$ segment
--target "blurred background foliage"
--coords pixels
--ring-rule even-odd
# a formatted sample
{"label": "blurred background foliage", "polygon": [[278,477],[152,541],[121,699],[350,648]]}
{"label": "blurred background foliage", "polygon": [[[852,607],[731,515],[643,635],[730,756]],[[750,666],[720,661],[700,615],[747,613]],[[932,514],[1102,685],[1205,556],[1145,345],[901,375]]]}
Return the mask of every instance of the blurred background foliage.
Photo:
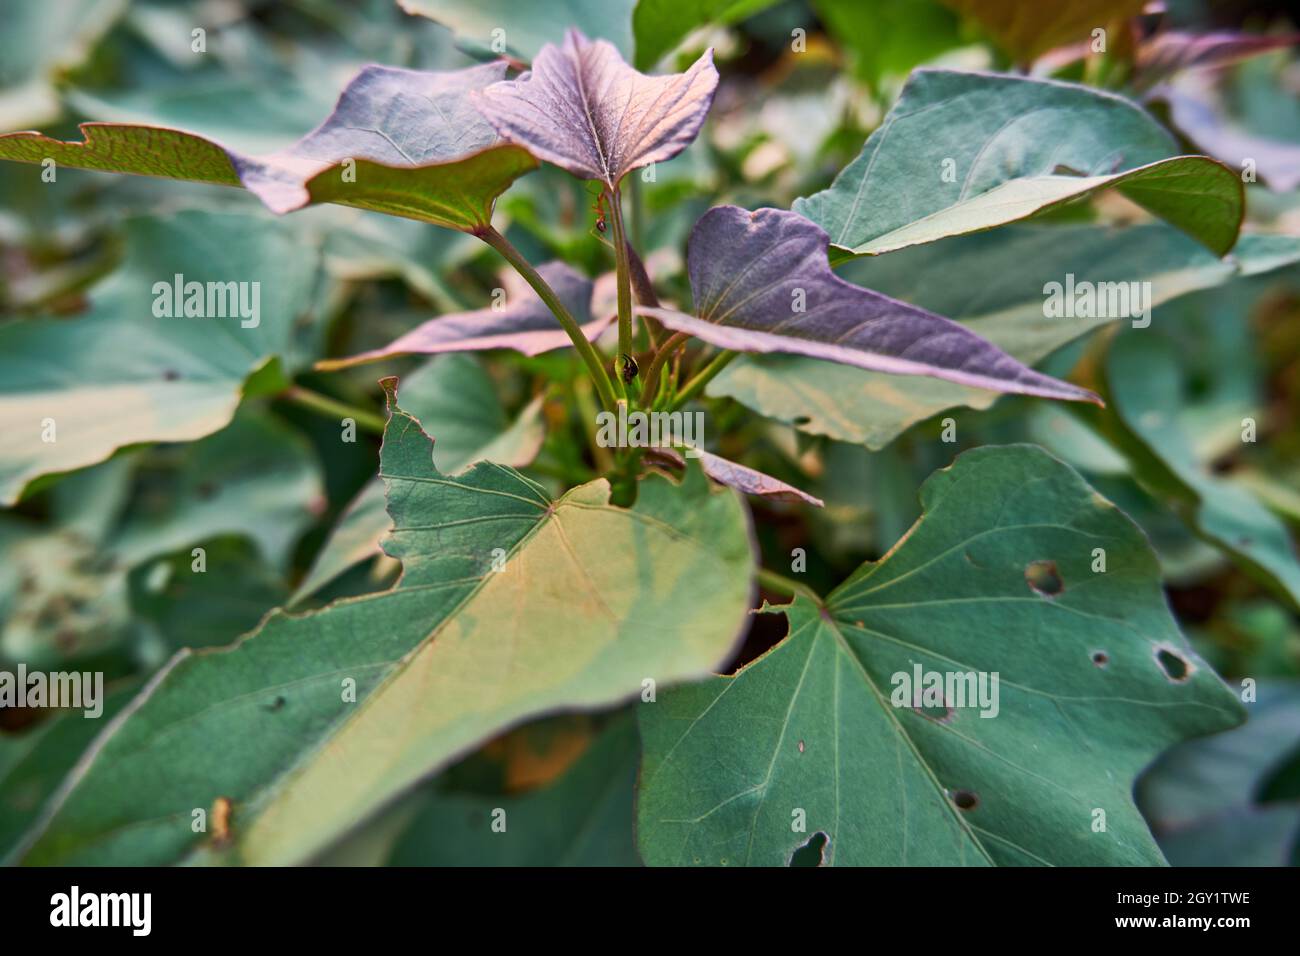
{"label": "blurred background foliage", "polygon": [[[404,405],[433,428],[444,471],[487,452],[558,488],[596,474],[585,432],[592,400],[567,350],[532,358],[502,353],[398,360],[327,375],[311,371],[314,360],[380,346],[436,313],[483,306],[502,279],[495,255],[459,233],[340,207],[316,207],[276,221],[247,192],[66,170],[48,185],[36,167],[0,164],[0,325],[37,316],[55,323],[114,305],[114,282],[129,281],[141,242],[202,256],[281,248],[289,260],[260,263],[292,290],[268,364],[240,371],[238,413],[198,441],[128,446],[101,463],[37,481],[0,519],[0,666],[105,671],[115,711],[177,649],[229,644],[276,606],[308,607],[390,586],[399,568],[376,548],[387,521],[376,475],[381,375],[401,375]],[[1039,367],[1106,391],[1108,409],[1089,414],[1015,396],[932,414],[876,448],[846,439],[862,420],[834,424],[763,417],[733,398],[712,398],[711,437],[719,451],[824,497],[825,510],[751,500],[766,565],[785,572],[796,548],[807,554],[806,582],[824,594],[862,561],[883,555],[918,515],[917,487],[961,450],[986,443],[1036,442],[1070,463],[1144,528],[1162,559],[1170,604],[1199,651],[1229,682],[1258,681],[1259,704],[1245,728],[1175,749],[1140,781],[1139,801],[1172,863],[1222,865],[1300,862],[1300,571],[1291,539],[1300,523],[1300,265],[1233,278],[1160,304],[1150,330],[1104,328],[1056,352]],[[1193,152],[1258,158],[1258,182],[1248,186],[1249,231],[1300,236],[1300,71],[1291,3],[1225,2],[1108,3],[1109,50],[1090,55],[1085,32],[1032,32],[997,16],[1009,4],[930,0],[696,3],[698,20],[638,40],[638,67],[678,68],[712,45],[724,79],[700,140],[634,190],[633,234],[665,300],[689,301],[683,259],[686,236],[697,217],[715,203],[782,207],[829,184],[883,117],[910,71],[921,64],[1032,72],[1101,86],[1143,101]],[[362,63],[451,70],[486,58],[481,24],[516,17],[515,42],[536,45],[564,26],[476,0],[426,4],[442,22],[406,14],[389,0],[57,0],[0,2],[0,130],[36,129],[69,140],[82,120],[173,124],[248,151],[273,151],[309,131]],[[627,713],[551,717],[497,739],[358,830],[322,863],[636,863],[630,826],[639,743]],[[1086,258],[1081,229],[1113,250],[1135,207],[1106,199],[1032,222],[842,269],[844,277],[961,318],[996,298],[1015,316],[1042,312],[1041,283]],[[99,721],[0,710],[0,859],[95,735]],[[546,167],[520,180],[498,203],[497,221],[533,262],[561,257],[595,276],[610,269],[606,247],[593,233],[592,197],[567,175]],[[5,369],[40,360],[90,369],[134,348],[130,340],[71,343],[72,355],[0,355],[0,404],[6,400]],[[481,821],[498,805],[535,822],[539,839],[493,843]],[[303,389],[366,413],[356,443],[340,442],[338,416],[300,400]],[[785,634],[780,617],[760,617],[736,664],[753,658]],[[600,15],[657,19],[654,0],[623,0]],[[1021,241],[1041,251],[999,270],[999,244]],[[1162,237],[1139,234],[1123,256],[1152,256]],[[206,54],[193,55],[191,29],[206,28]],[[191,247],[198,234],[222,238],[210,251]],[[1257,440],[1242,441],[1242,419],[1257,422]],[[201,546],[208,573],[186,573]],[[1187,38],[1219,33],[1218,46]]]}

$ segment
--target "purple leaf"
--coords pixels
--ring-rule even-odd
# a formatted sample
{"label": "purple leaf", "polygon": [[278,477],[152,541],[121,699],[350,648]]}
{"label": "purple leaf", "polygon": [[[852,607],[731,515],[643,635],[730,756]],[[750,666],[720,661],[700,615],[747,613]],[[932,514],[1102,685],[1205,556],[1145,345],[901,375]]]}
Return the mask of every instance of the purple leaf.
{"label": "purple leaf", "polygon": [[[554,316],[532,289],[525,284],[512,282],[506,286],[508,295],[504,309],[487,308],[437,317],[424,323],[382,348],[343,358],[323,360],[315,366],[323,370],[336,369],[401,355],[497,349],[511,349],[530,356],[572,345],[571,341]],[[539,267],[538,271],[580,325],[589,340],[595,340],[613,319],[613,312],[593,294],[597,285],[562,262],[550,262]]]}
{"label": "purple leaf", "polygon": [[675,157],[695,138],[710,107],[718,80],[710,49],[683,74],[649,77],[628,65],[608,40],[589,41],[579,30],[569,30],[562,49],[548,43],[535,58],[532,70],[513,81],[499,82],[472,96],[485,116],[504,138],[581,178],[599,180],[612,190],[630,170]]}
{"label": "purple leaf", "polygon": [[1032,370],[965,327],[943,317],[852,284],[833,274],[827,262],[828,233],[798,213],[771,209],[750,212],[732,205],[712,208],[696,223],[688,244],[688,269],[695,301],[695,316],[667,309],[638,309],[677,331],[685,332],[721,348],[747,352],[788,352],[894,374],[927,375],[975,387],[1061,399],[1100,402],[1093,393]]}
{"label": "purple leaf", "polygon": [[305,184],[321,172],[345,159],[366,160],[391,167],[424,166],[446,162],[494,146],[500,138],[470,102],[469,94],[502,79],[506,69],[505,62],[494,62],[456,71],[424,72],[374,65],[363,67],[344,89],[333,111],[319,127],[282,151],[261,157],[245,157],[229,153],[242,182],[274,212],[281,213],[300,208],[311,200]]}
{"label": "purple leaf", "polygon": [[1253,34],[1228,31],[1200,34],[1171,31],[1158,34],[1142,43],[1138,48],[1135,67],[1143,89],[1182,70],[1225,66],[1274,50],[1288,47],[1300,42],[1300,34],[1273,35]]}
{"label": "purple leaf", "polygon": [[35,163],[52,157],[59,165],[246,187],[277,215],[317,202],[333,202],[475,232],[488,226],[494,200],[516,178],[536,167],[537,161],[519,147],[505,143],[472,104],[469,95],[503,78],[506,67],[501,62],[448,72],[420,72],[373,65],[364,67],[344,90],[333,112],[317,129],[283,150],[260,156],[245,155],[208,138],[173,128],[113,123],[91,123],[81,126],[84,142],[61,142],[31,131],[0,135],[0,158]]}
{"label": "purple leaf", "polygon": [[[817,507],[824,507],[824,501],[767,474],[732,461],[702,449],[693,449],[688,455],[698,459],[705,474],[718,483],[745,493],[783,502],[812,504]],[[663,447],[656,447],[647,451],[647,457],[678,469],[686,467],[686,459],[678,449]]]}

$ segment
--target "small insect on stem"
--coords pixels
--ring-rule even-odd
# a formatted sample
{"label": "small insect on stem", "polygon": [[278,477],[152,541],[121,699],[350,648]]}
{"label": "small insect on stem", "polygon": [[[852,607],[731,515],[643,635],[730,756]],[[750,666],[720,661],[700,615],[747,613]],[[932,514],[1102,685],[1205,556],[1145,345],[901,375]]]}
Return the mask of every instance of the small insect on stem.
{"label": "small insect on stem", "polygon": [[630,383],[635,379],[639,372],[638,364],[632,356],[622,352],[619,357],[620,371],[622,379],[625,383]]}
{"label": "small insect on stem", "polygon": [[606,213],[604,205],[604,197],[602,193],[596,200],[592,207],[597,216],[595,226],[598,232],[605,233],[607,228],[606,217]]}

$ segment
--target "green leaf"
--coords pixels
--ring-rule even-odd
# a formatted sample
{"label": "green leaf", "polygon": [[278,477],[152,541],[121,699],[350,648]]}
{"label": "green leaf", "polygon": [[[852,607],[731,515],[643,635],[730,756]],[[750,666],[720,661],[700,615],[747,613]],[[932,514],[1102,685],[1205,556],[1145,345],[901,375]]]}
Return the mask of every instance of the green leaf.
{"label": "green leaf", "polygon": [[[1130,795],[1134,777],[1157,753],[1184,738],[1229,727],[1242,720],[1241,704],[1187,646],[1164,602],[1157,562],[1139,529],[1065,465],[1033,446],[984,447],[964,454],[922,486],[923,516],[880,563],[864,565],[819,606],[804,596],[785,608],[791,636],[738,674],[680,688],[639,707],[644,755],[638,810],[639,846],[647,864],[787,864],[795,850],[822,833],[826,864],[999,865],[1152,865],[1164,862]],[[999,674],[998,713],[966,706],[913,706],[899,681],[917,666],[928,672]],[[1093,572],[1096,548],[1105,550],[1106,571]],[[1105,810],[1105,832],[1094,831],[1095,809]]]}
{"label": "green leaf", "polygon": [[82,711],[64,711],[52,715],[39,725],[19,735],[0,734],[0,863],[6,862],[26,829],[37,817],[58,786],[107,721],[111,720],[129,702],[136,688],[130,687],[105,690],[102,714],[97,718],[87,718]]}
{"label": "green leaf", "polygon": [[[1151,282],[1151,306],[1230,279],[1238,269],[1245,273],[1265,271],[1300,258],[1300,242],[1285,236],[1244,236],[1231,261],[1222,261],[1175,230],[1156,223],[1120,228],[1090,224],[1059,226],[1020,226],[909,249],[887,256],[848,262],[837,271],[848,280],[961,322],[1026,365],[1035,365],[1060,347],[1116,319],[1112,317],[1049,318],[1045,314],[1045,285],[1073,275],[1076,283]],[[735,361],[709,386],[708,394],[732,397],[767,416],[798,425],[800,429],[877,449],[885,446],[909,427],[955,405],[986,409],[1000,396],[995,392],[927,378],[886,375],[804,357],[766,356]]]}
{"label": "green leaf", "polygon": [[[610,506],[608,482],[596,480],[552,501],[534,482],[503,466],[484,462],[455,477],[438,472],[431,461],[432,443],[412,417],[394,407],[380,458],[395,527],[385,549],[404,563],[403,576],[394,591],[339,602],[305,616],[272,615],[255,634],[222,653],[179,654],[79,766],[26,848],[26,862],[166,863],[180,860],[291,863],[308,859],[398,794],[468,749],[522,720],[554,710],[604,707],[636,694],[648,678],[661,686],[704,674],[731,651],[748,609],[754,564],[746,516],[735,493],[715,490],[694,470],[679,487],[658,476],[645,479],[633,509]],[[223,796],[234,805],[228,841],[191,831],[192,810],[211,807]],[[347,701],[354,680],[357,703]]]}
{"label": "green leaf", "polygon": [[[487,460],[514,467],[524,467],[535,458],[544,436],[540,399],[530,402],[511,423],[502,407],[494,383],[480,362],[470,354],[451,354],[435,357],[403,380],[403,406],[432,433],[442,469],[453,474],[474,461]],[[380,554],[380,542],[393,526],[386,510],[384,484],[377,479],[367,483],[340,516],[339,520],[289,604],[297,604],[358,563]]]}
{"label": "green leaf", "polygon": [[[260,217],[183,210],[164,220],[132,219],[125,226],[127,250],[123,267],[91,291],[89,313],[75,318],[15,320],[0,327],[0,503],[13,504],[34,478],[100,462],[120,448],[138,442],[192,440],[219,430],[231,420],[246,382],[256,371],[272,372],[273,360],[287,349],[294,321],[310,301],[319,273],[319,250],[305,245],[298,231]],[[250,304],[257,289],[258,315],[244,319],[231,300],[226,317],[156,317],[154,307],[160,297],[172,303],[172,292],[155,293],[155,285],[171,288],[177,275],[186,283],[242,283]]]}
{"label": "green leaf", "polygon": [[[544,788],[516,796],[458,794],[437,792],[426,798],[414,819],[401,836],[388,864],[402,866],[640,866],[633,839],[633,803],[640,748],[634,721],[620,716],[559,779]],[[504,810],[505,833],[493,831],[493,812]]]}
{"label": "green leaf", "polygon": [[872,88],[877,89],[886,76],[905,76],[915,67],[961,44],[958,17],[936,0],[877,0],[869,5],[853,0],[814,0],[813,6],[833,38],[845,49],[855,74]]}
{"label": "green leaf", "polygon": [[269,611],[284,604],[288,591],[283,579],[247,541],[228,537],[205,541],[203,570],[196,570],[192,550],[182,550],[132,571],[129,580],[132,615],[145,631],[145,645],[151,665],[158,666],[180,648],[214,647],[227,644],[256,627]]}
{"label": "green leaf", "polygon": [[[1285,525],[1244,487],[1214,476],[1196,453],[1196,440],[1206,431],[1206,422],[1195,423],[1184,414],[1192,385],[1180,364],[1177,348],[1168,340],[1149,335],[1119,336],[1109,350],[1105,371],[1112,412],[1110,435],[1134,463],[1139,479],[1173,501],[1192,529],[1230,556],[1238,565],[1295,608],[1300,608],[1300,560]],[[1239,408],[1220,406],[1219,426],[1234,429],[1239,440],[1245,425]]]}
{"label": "green leaf", "polygon": [[398,0],[398,5],[409,14],[427,17],[449,27],[461,45],[495,57],[507,51],[525,62],[531,61],[545,43],[560,44],[568,27],[577,27],[588,37],[610,40],[625,58],[631,58],[633,45],[632,12],[636,0],[558,0],[552,3],[520,3],[516,0]]}
{"label": "green leaf", "polygon": [[1175,156],[1177,143],[1152,117],[1119,96],[1072,84],[1032,78],[923,69],[913,73],[896,104],[854,159],[827,190],[796,200],[793,209],[824,227],[841,255],[872,255],[1012,223],[1112,187],[1221,255],[1233,247],[1244,213],[1244,191],[1237,174],[1207,157]]}
{"label": "green leaf", "polygon": [[732,24],[774,5],[777,0],[639,0],[631,17],[636,44],[635,67],[641,70],[649,70],[692,32],[701,27],[716,24]]}
{"label": "green leaf", "polygon": [[145,461],[143,471],[146,484],[105,552],[122,565],[132,566],[210,537],[234,533],[251,539],[270,564],[282,568],[287,564],[293,544],[313,519],[312,509],[323,501],[323,487],[312,449],[300,434],[264,412],[242,409],[229,426],[201,441],[174,450],[173,454],[162,451]]}
{"label": "green leaf", "polygon": [[1251,717],[1246,726],[1202,740],[1189,741],[1168,752],[1142,777],[1137,790],[1138,801],[1171,864],[1178,866],[1289,866],[1300,842],[1300,799],[1293,792],[1288,799],[1266,799],[1268,781],[1289,763],[1296,764],[1296,742],[1300,735],[1300,686],[1266,682],[1257,687],[1258,701],[1250,704]]}
{"label": "green leaf", "polygon": [[99,39],[128,7],[126,0],[68,0],[58,3],[6,3],[3,13],[4,29],[0,34],[0,129],[10,129],[16,126],[49,122],[57,119],[61,111],[54,80],[57,74],[76,65],[87,57]]}
{"label": "green leaf", "polygon": [[534,169],[538,162],[520,148],[504,143],[468,100],[469,93],[503,78],[506,66],[498,62],[458,71],[412,71],[372,65],[363,68],[343,91],[333,112],[318,128],[282,150],[260,156],[245,155],[215,141],[183,130],[151,126],[105,123],[82,124],[83,142],[61,142],[31,131],[0,135],[0,158],[41,165],[50,159],[62,166],[246,187],[277,215],[320,202],[333,202],[475,233],[489,226],[494,200],[518,177]]}

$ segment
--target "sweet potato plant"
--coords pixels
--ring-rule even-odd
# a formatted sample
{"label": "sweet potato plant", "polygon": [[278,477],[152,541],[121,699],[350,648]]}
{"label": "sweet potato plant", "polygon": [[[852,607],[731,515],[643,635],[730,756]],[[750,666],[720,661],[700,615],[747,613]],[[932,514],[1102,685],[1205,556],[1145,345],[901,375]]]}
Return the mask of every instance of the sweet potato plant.
{"label": "sweet potato plant", "polygon": [[0,410],[0,858],[19,864],[1155,865],[1291,862],[1300,830],[1300,568],[1292,541],[1300,466],[1300,133],[1292,25],[1241,4],[1153,13],[1144,2],[910,0],[712,3],[671,0],[168,4],[68,0],[20,6],[0,41]]}

